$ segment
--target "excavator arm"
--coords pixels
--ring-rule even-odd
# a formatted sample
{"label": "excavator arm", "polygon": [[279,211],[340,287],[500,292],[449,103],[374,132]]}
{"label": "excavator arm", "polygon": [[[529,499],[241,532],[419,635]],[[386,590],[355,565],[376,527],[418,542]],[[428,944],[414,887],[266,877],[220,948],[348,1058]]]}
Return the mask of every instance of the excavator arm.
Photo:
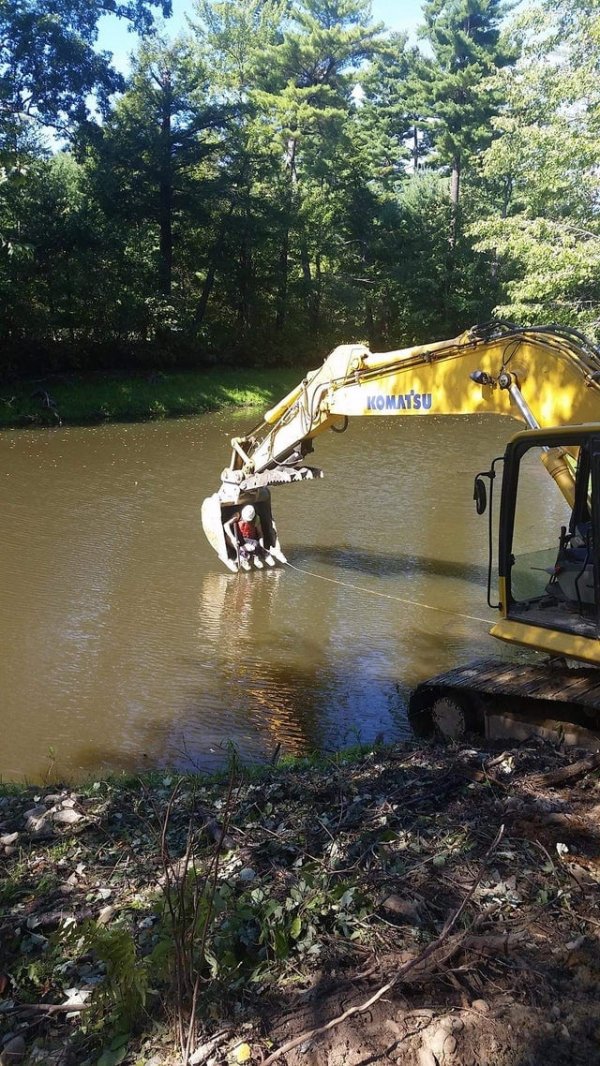
{"label": "excavator arm", "polygon": [[243,438],[233,438],[231,464],[222,474],[223,496],[234,502],[244,493],[259,487],[312,476],[303,460],[313,449],[313,440],[327,429],[344,430],[347,418],[355,416],[389,416],[460,415],[487,412],[520,418],[530,429],[597,420],[600,410],[600,352],[578,332],[557,327],[522,329],[509,324],[495,324],[475,327],[450,340],[380,354],[372,353],[362,344],[338,346],[319,368],[309,373],[304,380],[265,415],[263,422]]}
{"label": "excavator arm", "polygon": [[[600,352],[577,331],[556,327],[520,328],[506,322],[475,326],[453,339],[377,354],[360,344],[338,346],[316,370],[310,372],[295,388],[264,415],[263,421],[244,437],[233,438],[230,465],[222,472],[220,490],[203,502],[202,521],[207,538],[223,562],[234,571],[240,566],[222,532],[243,504],[256,506],[268,549],[283,560],[271,512],[270,486],[322,476],[320,471],[306,464],[306,457],[313,451],[315,438],[328,429],[343,431],[350,416],[388,416],[467,415],[486,412],[517,417],[530,429],[600,421]],[[569,503],[573,503],[575,458],[567,448],[546,448],[541,458]]]}

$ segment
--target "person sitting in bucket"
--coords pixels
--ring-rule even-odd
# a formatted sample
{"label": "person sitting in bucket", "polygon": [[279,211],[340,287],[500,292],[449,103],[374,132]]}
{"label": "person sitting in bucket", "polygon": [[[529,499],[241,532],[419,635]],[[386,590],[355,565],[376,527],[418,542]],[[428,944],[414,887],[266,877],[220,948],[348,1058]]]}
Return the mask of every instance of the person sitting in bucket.
{"label": "person sitting in bucket", "polygon": [[260,520],[253,505],[247,505],[242,508],[241,514],[236,512],[224,525],[225,532],[239,557],[240,565],[245,569],[250,569],[250,560],[259,569],[263,567],[263,559],[270,566],[274,565],[274,560],[264,546],[264,539]]}

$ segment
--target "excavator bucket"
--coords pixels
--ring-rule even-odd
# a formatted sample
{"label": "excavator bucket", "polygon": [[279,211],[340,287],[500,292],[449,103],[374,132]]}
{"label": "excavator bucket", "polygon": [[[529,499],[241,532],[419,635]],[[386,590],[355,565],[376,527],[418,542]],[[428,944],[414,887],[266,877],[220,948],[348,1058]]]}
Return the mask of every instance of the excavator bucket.
{"label": "excavator bucket", "polygon": [[[283,564],[287,561],[281,549],[275,524],[272,517],[270,492],[266,487],[244,492],[237,503],[224,502],[218,492],[203,501],[201,511],[202,527],[209,543],[219,558],[230,571],[237,572],[241,569],[250,569],[249,564],[244,565],[244,561],[240,559],[239,549],[234,548],[225,532],[225,523],[241,511],[242,507],[248,504],[254,506],[262,528],[265,552],[264,558],[268,566],[273,566],[278,562]],[[263,567],[262,558],[255,563],[258,569]]]}
{"label": "excavator bucket", "polygon": [[[235,515],[240,513],[243,506],[250,504],[255,507],[263,533],[266,564],[270,566],[287,561],[281,549],[275,524],[272,516],[270,486],[322,478],[322,471],[317,468],[279,465],[271,469],[254,474],[242,476],[239,471],[225,470],[222,476],[223,483],[220,491],[205,499],[202,504],[201,513],[202,527],[209,543],[225,566],[233,572],[250,568],[240,559],[239,550],[234,548],[225,532],[225,524]],[[258,568],[262,568],[260,559],[254,564]]]}

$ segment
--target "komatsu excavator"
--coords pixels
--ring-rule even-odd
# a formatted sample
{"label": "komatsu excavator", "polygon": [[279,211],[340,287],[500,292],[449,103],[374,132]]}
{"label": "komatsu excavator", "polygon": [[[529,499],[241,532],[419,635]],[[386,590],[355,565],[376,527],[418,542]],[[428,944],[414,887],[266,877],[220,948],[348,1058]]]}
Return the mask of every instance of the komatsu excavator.
{"label": "komatsu excavator", "polygon": [[[239,554],[223,529],[244,505],[252,504],[260,519],[266,551],[277,561],[285,562],[272,517],[270,491],[272,485],[319,477],[322,473],[304,463],[316,437],[327,429],[343,432],[351,416],[426,417],[430,415],[467,415],[487,412],[516,417],[528,427],[509,439],[504,455],[493,460],[489,470],[475,476],[474,497],[478,513],[489,512],[489,547],[488,604],[501,615],[490,631],[498,639],[548,655],[530,665],[489,661],[466,666],[421,684],[412,695],[408,711],[414,726],[425,733],[434,727],[450,735],[484,724],[489,707],[507,707],[511,714],[536,712],[569,722],[600,718],[600,670],[600,624],[600,351],[579,332],[558,326],[520,328],[510,323],[496,322],[474,327],[449,340],[376,355],[361,344],[339,346],[291,392],[265,414],[263,422],[243,438],[233,438],[230,466],[223,472],[221,489],[202,503],[203,529],[222,562],[233,571],[239,569]],[[520,475],[534,455],[539,458],[565,499],[565,524],[547,530],[545,514],[533,515]],[[493,489],[499,465],[503,464],[497,551],[498,603],[491,602]],[[535,551],[519,554],[519,525],[524,520],[535,528]],[[568,659],[585,664],[583,668],[568,667]]]}

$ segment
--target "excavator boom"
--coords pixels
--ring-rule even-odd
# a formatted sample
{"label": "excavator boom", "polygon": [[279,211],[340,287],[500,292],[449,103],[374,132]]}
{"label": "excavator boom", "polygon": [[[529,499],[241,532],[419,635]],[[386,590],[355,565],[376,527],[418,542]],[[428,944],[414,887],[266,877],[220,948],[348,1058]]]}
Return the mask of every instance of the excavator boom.
{"label": "excavator boom", "polygon": [[347,418],[357,416],[389,416],[462,415],[486,412],[517,417],[533,428],[591,421],[599,416],[600,355],[595,347],[577,332],[557,327],[523,329],[503,323],[473,328],[450,340],[378,354],[359,344],[339,346],[291,392],[265,414],[263,421],[244,438],[233,438],[231,464],[223,474],[222,496],[234,502],[251,489],[312,476],[303,460],[313,449],[313,440],[328,428],[342,430]]}

